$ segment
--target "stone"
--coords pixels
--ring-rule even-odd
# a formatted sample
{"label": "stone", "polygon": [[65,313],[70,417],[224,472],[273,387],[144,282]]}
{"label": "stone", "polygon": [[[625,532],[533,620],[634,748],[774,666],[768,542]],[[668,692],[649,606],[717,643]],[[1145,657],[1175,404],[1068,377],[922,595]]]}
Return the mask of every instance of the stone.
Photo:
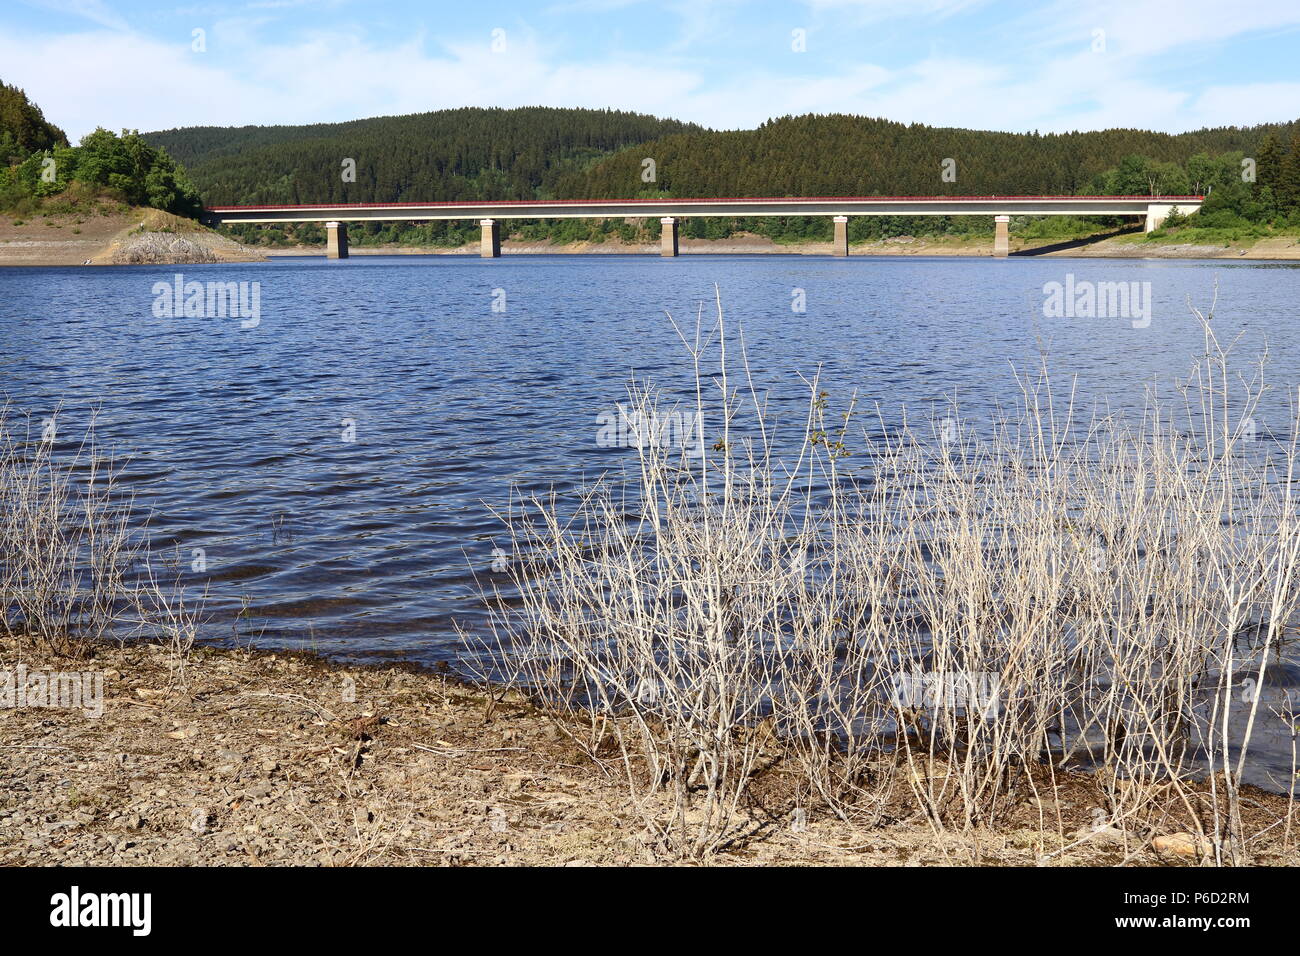
{"label": "stone", "polygon": [[1157,852],[1190,858],[1195,858],[1200,855],[1209,853],[1211,849],[1207,840],[1186,832],[1180,832],[1172,834],[1158,836],[1154,838],[1152,845]]}
{"label": "stone", "polygon": [[1107,825],[1098,828],[1086,827],[1076,832],[1075,839],[1081,841],[1085,841],[1097,846],[1124,846],[1126,835],[1125,831]]}

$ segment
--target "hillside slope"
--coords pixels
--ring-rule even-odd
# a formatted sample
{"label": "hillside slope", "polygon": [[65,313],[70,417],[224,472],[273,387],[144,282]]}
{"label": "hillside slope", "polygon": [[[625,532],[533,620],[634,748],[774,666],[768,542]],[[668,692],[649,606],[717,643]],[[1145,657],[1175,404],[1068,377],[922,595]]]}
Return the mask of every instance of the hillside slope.
{"label": "hillside slope", "polygon": [[[1266,126],[1205,129],[1176,135],[1129,129],[1059,134],[1015,133],[932,127],[850,115],[810,115],[775,119],[754,130],[713,131],[679,122],[625,112],[537,108],[467,109],[305,126],[221,128],[203,127],[144,134],[146,139],[184,164],[209,205],[267,202],[379,202],[541,198],[618,198],[641,195],[683,196],[1079,194],[1102,187],[1102,177],[1133,155],[1182,166],[1196,154],[1253,156],[1269,132],[1284,143],[1300,130],[1300,121]],[[344,160],[355,160],[355,182],[344,181]],[[645,158],[655,160],[655,180],[643,180]]]}
{"label": "hillside slope", "polygon": [[[650,188],[677,197],[732,196],[969,195],[1083,194],[1101,186],[1100,177],[1130,156],[1142,155],[1156,162],[1184,165],[1195,154],[1251,154],[1270,131],[1284,141],[1300,129],[1300,121],[1276,126],[1215,128],[1176,135],[1129,129],[1046,135],[940,128],[846,115],[809,115],[772,120],[755,130],[726,132],[694,131],[642,144],[636,153],[622,153],[565,176],[557,184],[558,193],[567,197],[617,198],[652,194]],[[656,159],[657,181],[652,188],[640,183],[641,155]]]}
{"label": "hillside slope", "polygon": [[[469,108],[317,125],[233,128],[199,127],[144,134],[146,139],[183,163],[209,205],[251,203],[431,201],[483,198],[520,199],[550,195],[554,180],[624,148],[667,135],[700,130],[690,124],[622,111],[530,107],[518,109]],[[348,160],[355,162],[355,181],[348,181]]]}

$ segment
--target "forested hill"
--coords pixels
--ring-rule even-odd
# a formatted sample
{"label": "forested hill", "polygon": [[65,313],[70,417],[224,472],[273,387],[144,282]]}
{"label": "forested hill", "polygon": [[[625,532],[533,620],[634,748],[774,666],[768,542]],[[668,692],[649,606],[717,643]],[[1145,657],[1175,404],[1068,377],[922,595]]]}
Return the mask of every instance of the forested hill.
{"label": "forested hill", "polygon": [[27,155],[34,151],[52,149],[57,146],[68,146],[67,138],[63,131],[46,120],[40,108],[29,100],[22,89],[0,82],[0,160],[7,160],[14,155]]}
{"label": "forested hill", "polygon": [[[1214,128],[1174,135],[1126,129],[1064,134],[1010,133],[942,128],[846,115],[810,115],[772,120],[753,130],[719,132],[635,113],[534,107],[519,109],[464,109],[318,125],[232,128],[202,127],[144,134],[185,165],[207,204],[419,201],[652,196],[682,196],[1077,194],[1121,188],[1142,193],[1204,192],[1188,164],[1195,157],[1255,157],[1268,136],[1285,145],[1300,131],[1300,121],[1269,126]],[[1117,182],[1113,174],[1129,156],[1149,160],[1134,182]],[[344,160],[356,160],[355,182],[344,181]],[[643,180],[645,158],[655,160],[654,182]]]}
{"label": "forested hill", "polygon": [[[1270,132],[1284,144],[1300,131],[1300,121],[1272,126],[1215,128],[1175,135],[1126,129],[1060,134],[1022,134],[939,128],[845,115],[807,115],[771,120],[755,130],[730,132],[695,131],[639,145],[636,151],[611,157],[587,170],[565,176],[556,184],[557,192],[569,197],[620,198],[636,195],[717,196],[978,195],[1079,194],[1108,189],[1107,174],[1133,155],[1182,168],[1196,154],[1252,156]],[[1204,184],[1175,182],[1172,174],[1167,182],[1137,189],[1139,193],[1204,191]],[[655,158],[657,180],[652,186],[641,183],[642,157]],[[942,177],[945,167],[954,171],[950,182]]]}
{"label": "forested hill", "polygon": [[[146,139],[183,163],[207,204],[521,199],[553,196],[555,181],[630,146],[676,134],[704,131],[690,124],[622,111],[531,107],[516,109],[468,108],[330,124],[239,128],[199,127],[144,134]],[[355,160],[355,182],[345,181],[345,160]]]}

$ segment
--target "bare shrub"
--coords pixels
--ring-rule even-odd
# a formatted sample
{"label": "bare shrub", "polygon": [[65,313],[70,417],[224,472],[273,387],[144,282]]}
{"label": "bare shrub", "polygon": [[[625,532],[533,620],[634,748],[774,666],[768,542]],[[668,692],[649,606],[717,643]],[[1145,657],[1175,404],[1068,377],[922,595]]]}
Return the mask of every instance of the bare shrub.
{"label": "bare shrub", "polygon": [[[785,444],[746,367],[740,389],[728,379],[727,337],[720,302],[716,324],[687,341],[697,380],[693,409],[714,439],[693,454],[651,436],[639,443],[629,477],[590,484],[574,499],[519,495],[504,518],[515,550],[510,586],[490,594],[491,634],[468,636],[484,676],[529,693],[597,762],[624,775],[653,845],[674,856],[705,857],[761,821],[751,801],[757,779],[774,767],[795,778],[795,799],[868,827],[890,816],[922,815],[935,829],[970,833],[1005,822],[1017,805],[1055,791],[1064,775],[1087,770],[1103,795],[1080,834],[1057,819],[1057,854],[1100,828],[1112,830],[1134,854],[1173,817],[1199,830],[1216,863],[1247,860],[1250,837],[1242,826],[1240,784],[1256,725],[1279,718],[1255,698],[1243,706],[1242,676],[1261,686],[1296,611],[1300,537],[1292,491],[1297,440],[1248,442],[1264,380],[1235,378],[1209,317],[1197,312],[1207,343],[1174,404],[1151,395],[1138,419],[1079,409],[1072,389],[1056,390],[1046,369],[1019,378],[1015,405],[979,430],[956,418],[892,426],[881,412],[861,440],[851,436],[853,405],[836,421],[815,378],[798,440]],[[627,415],[651,422],[671,408],[653,387],[633,385]]]}
{"label": "bare shrub", "polygon": [[13,430],[7,409],[0,409],[0,625],[8,632],[44,643],[57,653],[81,657],[94,642],[108,638],[148,637],[167,641],[178,654],[189,651],[197,628],[197,608],[188,605],[178,584],[165,584],[156,572],[144,526],[133,519],[134,500],[122,487],[122,465],[97,450],[93,421],[79,442],[60,443],[57,413],[38,425],[24,421],[21,432]]}

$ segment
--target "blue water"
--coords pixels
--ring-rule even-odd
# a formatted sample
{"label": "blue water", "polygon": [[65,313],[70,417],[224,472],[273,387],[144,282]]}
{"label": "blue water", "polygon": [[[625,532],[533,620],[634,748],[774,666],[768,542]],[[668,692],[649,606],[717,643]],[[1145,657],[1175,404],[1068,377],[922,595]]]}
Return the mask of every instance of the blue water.
{"label": "blue water", "polygon": [[[624,399],[634,373],[686,398],[691,363],[665,311],[692,333],[700,305],[711,323],[716,283],[732,333],[743,329],[751,370],[778,414],[797,419],[806,408],[807,388],[799,377],[822,369],[825,390],[896,417],[901,404],[923,416],[951,398],[976,423],[1017,396],[1012,367],[1032,371],[1046,350],[1060,383],[1076,375],[1080,397],[1136,410],[1150,382],[1168,389],[1204,344],[1186,301],[1207,308],[1218,280],[1217,324],[1247,358],[1268,342],[1275,388],[1263,427],[1300,383],[1300,265],[1258,262],[756,256],[520,256],[491,260],[445,256],[305,258],[239,266],[0,269],[0,389],[15,414],[40,422],[58,410],[60,442],[73,442],[96,408],[99,445],[128,460],[125,478],[149,513],[155,549],[175,552],[196,588],[208,587],[208,636],[304,647],[360,659],[399,656],[429,663],[457,656],[456,621],[472,628],[478,617],[476,576],[490,573],[493,547],[505,541],[492,509],[507,506],[512,486],[567,489],[630,460],[631,451],[597,446],[597,415]],[[189,281],[260,282],[260,323],[246,330],[236,318],[155,318],[153,285],[179,272]],[[1151,283],[1151,324],[1137,329],[1129,319],[1044,319],[1044,283],[1067,280]],[[203,549],[206,571],[189,570],[196,549]],[[355,424],[355,441],[344,441],[345,419]]]}

